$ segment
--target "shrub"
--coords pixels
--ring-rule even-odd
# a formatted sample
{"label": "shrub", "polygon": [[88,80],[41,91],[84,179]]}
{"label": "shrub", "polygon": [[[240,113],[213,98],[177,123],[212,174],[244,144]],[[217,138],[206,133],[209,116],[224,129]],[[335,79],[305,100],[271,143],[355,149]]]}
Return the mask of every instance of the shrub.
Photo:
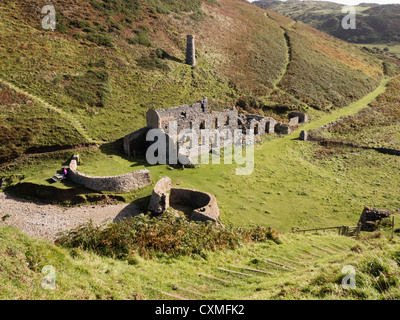
{"label": "shrub", "polygon": [[204,19],[205,15],[205,13],[201,12],[196,12],[192,14],[191,13],[190,18],[193,19],[195,21],[202,21]]}
{"label": "shrub", "polygon": [[113,42],[111,37],[105,34],[91,32],[87,35],[86,39],[91,42],[93,42],[99,45],[107,47],[114,47]]}
{"label": "shrub", "polygon": [[148,35],[148,31],[146,30],[135,30],[136,36],[135,38],[128,38],[129,43],[132,44],[139,44],[147,47],[151,47],[151,45],[152,45]]}
{"label": "shrub", "polygon": [[123,25],[119,24],[120,23],[111,22],[109,27],[109,31],[122,31],[124,29]]}
{"label": "shrub", "polygon": [[96,1],[92,1],[90,2],[92,6],[109,16],[119,14],[125,14],[129,16],[139,16],[142,10],[142,6],[139,0],[103,0],[102,2]]}
{"label": "shrub", "polygon": [[364,266],[362,269],[362,271],[374,277],[378,277],[381,273],[386,274],[390,272],[384,262],[381,259],[377,258],[376,258],[369,261],[366,261]]}
{"label": "shrub", "polygon": [[59,13],[57,13],[56,16],[56,28],[60,33],[65,34],[67,30],[67,26],[62,15]]}
{"label": "shrub", "polygon": [[67,81],[71,83],[65,87],[68,94],[73,97],[82,104],[86,104],[90,106],[95,106],[102,107],[104,106],[109,94],[111,93],[111,87],[109,81],[109,75],[106,71],[89,70],[85,75],[72,77],[68,76],[65,77],[66,82]]}
{"label": "shrub", "polygon": [[91,26],[89,21],[83,21],[75,19],[69,21],[69,25],[74,27],[82,29],[85,28],[89,28]]}
{"label": "shrub", "polygon": [[156,56],[155,52],[152,52],[149,56],[145,55],[144,55],[136,60],[139,66],[140,66],[145,69],[152,70],[160,69],[161,70],[167,71],[170,69],[167,63],[161,59]]}
{"label": "shrub", "polygon": [[194,222],[181,217],[177,218],[168,213],[159,217],[153,217],[143,214],[116,224],[111,224],[105,227],[98,227],[91,222],[64,234],[56,240],[56,244],[71,248],[80,248],[96,252],[98,254],[126,260],[138,254],[146,258],[156,255],[178,256],[185,255],[191,256],[195,255],[206,256],[205,250],[215,251],[219,249],[235,249],[244,242],[278,241],[278,235],[275,230],[259,227],[253,230],[237,229],[228,227],[222,228],[212,223]]}

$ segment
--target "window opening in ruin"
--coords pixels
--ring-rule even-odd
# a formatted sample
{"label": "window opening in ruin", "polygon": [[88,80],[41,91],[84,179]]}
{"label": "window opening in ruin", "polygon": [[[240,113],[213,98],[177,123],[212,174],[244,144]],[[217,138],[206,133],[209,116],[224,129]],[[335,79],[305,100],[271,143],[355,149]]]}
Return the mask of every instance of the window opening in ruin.
{"label": "window opening in ruin", "polygon": [[205,123],[205,121],[201,121],[200,126],[200,130],[202,130],[206,128]]}
{"label": "window opening in ruin", "polygon": [[266,133],[270,133],[270,122],[267,122],[265,127],[265,131]]}
{"label": "window opening in ruin", "polygon": [[225,124],[227,127],[230,123],[230,118],[231,117],[227,116]]}
{"label": "window opening in ruin", "polygon": [[215,118],[214,120],[213,129],[217,129],[218,127],[218,118]]}
{"label": "window opening in ruin", "polygon": [[256,126],[255,124],[254,130],[254,134],[257,135],[259,134],[259,128],[258,123]]}

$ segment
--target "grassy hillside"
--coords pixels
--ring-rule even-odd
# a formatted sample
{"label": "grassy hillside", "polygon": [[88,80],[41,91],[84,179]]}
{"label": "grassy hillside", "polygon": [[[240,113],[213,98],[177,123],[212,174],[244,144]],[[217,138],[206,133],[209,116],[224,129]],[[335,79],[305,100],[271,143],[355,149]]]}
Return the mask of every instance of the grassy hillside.
{"label": "grassy hillside", "polygon": [[51,147],[61,148],[61,147],[77,145],[85,142],[85,138],[76,130],[70,122],[57,112],[23,94],[15,91],[14,89],[0,82],[0,163],[5,163],[10,161],[26,152],[33,152]]}
{"label": "grassy hillside", "polygon": [[[382,75],[381,62],[369,53],[321,34],[274,13],[266,15],[264,10],[250,4],[237,0],[205,1],[158,1],[140,0],[128,2],[124,0],[82,1],[54,1],[58,22],[56,32],[46,31],[41,28],[40,11],[47,1],[31,0],[22,2],[7,0],[0,3],[0,41],[0,79],[19,88],[37,102],[46,102],[64,118],[81,137],[71,140],[71,145],[95,140],[112,141],[145,125],[145,112],[152,107],[167,107],[193,102],[205,96],[210,98],[215,109],[238,105],[247,111],[282,116],[290,109],[306,109],[310,107],[323,110],[342,106],[360,98],[377,86]],[[185,42],[187,33],[196,35],[198,65],[193,68],[184,64],[185,56]],[[36,115],[44,116],[45,110],[34,108]],[[26,148],[37,145],[31,142]],[[320,86],[317,91],[309,88]],[[14,141],[14,148],[21,143]],[[347,83],[339,84],[344,78]]]}
{"label": "grassy hillside", "polygon": [[[361,241],[332,234],[318,235],[290,235],[282,236],[282,243],[269,242],[254,244],[244,244],[236,250],[228,250],[208,251],[206,255],[190,257],[145,259],[137,255],[128,261],[109,258],[76,248],[59,247],[44,241],[29,238],[15,229],[0,227],[0,275],[0,299],[102,299],[107,300],[127,299],[131,300],[150,299],[245,299],[399,299],[398,279],[396,275],[399,271],[399,245],[397,236],[391,241],[384,239],[365,239]],[[341,287],[341,281],[345,275],[342,270],[345,265],[352,265],[356,271],[356,289],[346,290]],[[55,273],[55,290],[45,290],[41,287],[45,274],[41,273],[43,266],[53,266]],[[269,259],[293,268],[285,269],[267,263],[264,259]],[[238,267],[256,269],[267,273],[259,273],[238,268]],[[242,272],[243,275],[230,273],[217,268]]]}
{"label": "grassy hillside", "polygon": [[301,21],[312,27],[346,41],[354,43],[372,43],[376,44],[389,43],[394,43],[398,44],[400,41],[400,25],[398,20],[398,16],[400,12],[400,5],[396,4],[385,5],[371,4],[362,4],[355,6],[357,15],[356,30],[344,30],[341,25],[342,19],[346,16],[342,12],[343,5],[337,3],[326,1],[300,1],[296,0],[282,1],[261,0],[252,2],[261,7],[271,9],[295,20]]}

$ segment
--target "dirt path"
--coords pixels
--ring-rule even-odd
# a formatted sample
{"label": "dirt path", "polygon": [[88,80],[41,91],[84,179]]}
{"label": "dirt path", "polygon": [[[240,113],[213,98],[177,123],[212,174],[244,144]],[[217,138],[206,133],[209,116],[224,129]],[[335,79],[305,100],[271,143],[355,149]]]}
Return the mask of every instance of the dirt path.
{"label": "dirt path", "polygon": [[40,238],[52,241],[57,237],[57,233],[72,229],[82,224],[91,220],[97,224],[108,223],[139,214],[141,213],[133,204],[122,204],[102,206],[100,205],[93,205],[67,208],[54,205],[50,205],[30,202],[30,201],[11,197],[3,193],[0,193],[0,226],[12,226],[17,228],[28,235],[35,238]]}

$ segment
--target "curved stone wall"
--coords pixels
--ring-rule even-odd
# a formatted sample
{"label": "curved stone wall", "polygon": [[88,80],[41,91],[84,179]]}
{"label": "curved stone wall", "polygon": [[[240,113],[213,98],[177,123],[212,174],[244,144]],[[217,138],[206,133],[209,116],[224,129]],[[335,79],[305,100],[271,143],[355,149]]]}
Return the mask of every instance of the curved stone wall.
{"label": "curved stone wall", "polygon": [[79,156],[74,156],[71,160],[68,173],[68,177],[74,182],[82,185],[90,189],[97,191],[107,191],[124,192],[128,192],[147,186],[151,184],[151,174],[149,170],[145,169],[138,171],[122,175],[117,176],[113,176],[99,177],[86,175],[77,171],[77,168],[79,160]]}
{"label": "curved stone wall", "polygon": [[217,222],[220,214],[216,198],[211,194],[194,190],[177,188],[171,188],[170,202],[173,207],[174,204],[188,206],[193,208],[193,211],[191,215],[190,219],[196,221],[206,221],[208,220]]}
{"label": "curved stone wall", "polygon": [[211,194],[195,190],[179,188],[171,188],[171,179],[168,177],[164,177],[155,184],[149,206],[149,210],[159,214],[165,212],[168,207],[176,205],[194,208],[193,209],[190,219],[196,221],[206,221],[208,220],[217,222],[220,214],[216,198]]}

